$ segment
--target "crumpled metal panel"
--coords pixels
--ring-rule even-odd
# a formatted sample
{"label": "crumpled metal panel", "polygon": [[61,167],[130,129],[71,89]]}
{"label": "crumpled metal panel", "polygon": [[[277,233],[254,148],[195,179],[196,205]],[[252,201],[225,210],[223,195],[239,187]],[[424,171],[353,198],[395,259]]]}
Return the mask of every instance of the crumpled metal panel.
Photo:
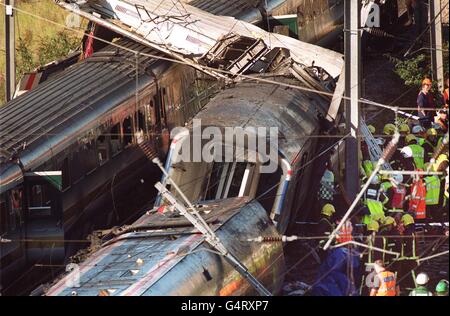
{"label": "crumpled metal panel", "polygon": [[[269,48],[280,47],[289,49],[294,60],[298,63],[309,66],[313,64],[323,68],[335,78],[340,75],[343,62],[341,54],[282,35],[267,32],[247,22],[240,21],[230,17],[216,16],[189,5],[169,1],[151,0],[99,0],[91,2],[114,10],[115,18],[121,22],[119,26],[123,28],[130,28],[133,33],[137,34],[146,40],[151,47],[167,52],[168,49],[175,56],[181,55],[191,57],[200,57],[207,53],[221,38],[231,33],[235,33],[239,35],[263,39]],[[85,12],[89,9],[83,8]]]}
{"label": "crumpled metal panel", "polygon": [[[109,291],[109,295],[218,295],[227,291],[227,286],[241,276],[218,255],[209,251],[202,234],[192,233],[192,227],[179,228],[177,233],[170,236],[158,236],[163,231],[147,231],[146,236],[138,239],[132,239],[135,233],[131,233],[118,237],[116,241],[91,254],[87,260],[79,264],[79,269],[66,275],[49,288],[45,295],[51,296],[56,295],[62,296],[79,295],[97,296],[102,291]],[[210,214],[220,213],[219,222],[211,226],[229,249],[246,264],[250,271],[255,270],[258,276],[274,293],[280,289],[282,280],[281,275],[284,270],[284,260],[281,243],[264,244],[243,242],[246,238],[260,236],[276,236],[277,233],[265,210],[256,201],[250,201],[246,198],[235,198],[226,200],[210,202],[200,209]],[[138,222],[142,224],[160,220],[166,215],[154,214],[145,214]],[[233,295],[254,294],[246,282],[240,281],[244,284]],[[204,270],[208,270],[213,279],[209,283],[205,281]],[[79,288],[70,283],[79,274]]]}

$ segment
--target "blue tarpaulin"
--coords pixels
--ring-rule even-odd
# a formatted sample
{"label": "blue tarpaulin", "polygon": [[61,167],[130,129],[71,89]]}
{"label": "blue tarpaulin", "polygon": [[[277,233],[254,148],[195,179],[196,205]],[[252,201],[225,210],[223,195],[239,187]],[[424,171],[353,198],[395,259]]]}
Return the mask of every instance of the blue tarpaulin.
{"label": "blue tarpaulin", "polygon": [[[360,270],[360,262],[359,253],[353,249],[342,247],[329,251],[328,255],[320,267],[318,273],[316,280],[313,286],[312,293],[315,296],[355,296],[359,295],[357,284],[360,284],[361,275]],[[353,280],[351,280],[351,275],[353,275]]]}

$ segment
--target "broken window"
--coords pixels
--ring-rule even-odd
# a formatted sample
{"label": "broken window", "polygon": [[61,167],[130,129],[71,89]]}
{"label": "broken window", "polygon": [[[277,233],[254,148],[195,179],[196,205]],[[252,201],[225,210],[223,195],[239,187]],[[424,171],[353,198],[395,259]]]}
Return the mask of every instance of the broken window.
{"label": "broken window", "polygon": [[117,124],[113,125],[110,130],[110,139],[112,156],[113,156],[119,153],[122,149],[121,138],[120,125],[118,122]]}
{"label": "broken window", "polygon": [[132,117],[130,116],[124,120],[122,125],[123,133],[123,146],[125,147],[133,143],[133,130]]}

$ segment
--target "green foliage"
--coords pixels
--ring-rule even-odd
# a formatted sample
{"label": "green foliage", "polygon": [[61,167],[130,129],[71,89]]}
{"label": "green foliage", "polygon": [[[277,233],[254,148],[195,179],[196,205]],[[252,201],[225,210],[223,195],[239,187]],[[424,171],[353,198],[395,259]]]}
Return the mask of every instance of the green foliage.
{"label": "green foliage", "polygon": [[399,59],[395,57],[389,56],[390,60],[394,63],[395,67],[395,71],[404,81],[406,86],[420,86],[421,83],[425,76],[429,75],[430,71],[429,62],[425,55],[422,54],[415,57],[409,59],[403,60]]}
{"label": "green foliage", "polygon": [[17,66],[16,68],[17,78],[20,78],[24,74],[28,72],[31,72],[35,67],[36,66],[34,61],[32,52],[31,52],[29,46],[30,48],[29,42],[21,38],[19,38],[19,39],[16,51],[17,53]]}
{"label": "green foliage", "polygon": [[63,32],[59,32],[53,36],[49,36],[41,37],[38,48],[38,57],[40,65],[44,65],[52,61],[59,59],[64,56],[68,55],[71,51],[76,50],[80,45],[80,41],[77,37],[71,36],[66,32],[62,31]]}
{"label": "green foliage", "polygon": [[[412,87],[415,86],[420,87],[422,80],[426,77],[431,77],[432,72],[431,65],[431,54],[420,54],[404,60],[388,55],[387,56],[394,65],[395,67],[395,71],[403,80],[406,86]],[[444,73],[447,74],[449,73],[449,42],[445,42],[443,46],[444,68]],[[435,83],[433,87],[435,91],[438,85]]]}

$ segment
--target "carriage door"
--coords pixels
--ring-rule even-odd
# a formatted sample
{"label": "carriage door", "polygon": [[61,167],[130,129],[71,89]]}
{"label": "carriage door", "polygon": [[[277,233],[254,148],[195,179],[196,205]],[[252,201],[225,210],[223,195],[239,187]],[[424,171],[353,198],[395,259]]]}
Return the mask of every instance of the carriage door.
{"label": "carriage door", "polygon": [[27,209],[26,237],[29,241],[27,243],[28,260],[50,263],[54,264],[64,259],[64,243],[62,242],[64,235],[62,225],[60,182],[57,180],[60,173],[56,172],[34,172],[26,174]]}

